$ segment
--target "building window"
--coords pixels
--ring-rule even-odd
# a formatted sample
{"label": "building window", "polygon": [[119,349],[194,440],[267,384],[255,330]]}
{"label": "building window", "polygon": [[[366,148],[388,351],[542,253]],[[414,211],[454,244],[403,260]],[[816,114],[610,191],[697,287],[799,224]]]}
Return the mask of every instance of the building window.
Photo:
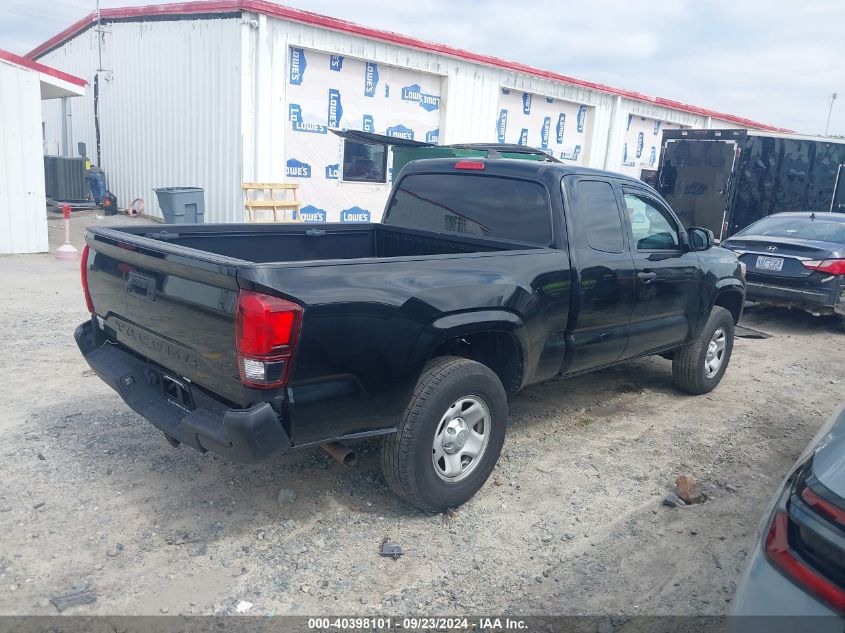
{"label": "building window", "polygon": [[349,182],[363,182],[386,183],[387,163],[387,146],[366,144],[348,140],[344,140],[342,180]]}

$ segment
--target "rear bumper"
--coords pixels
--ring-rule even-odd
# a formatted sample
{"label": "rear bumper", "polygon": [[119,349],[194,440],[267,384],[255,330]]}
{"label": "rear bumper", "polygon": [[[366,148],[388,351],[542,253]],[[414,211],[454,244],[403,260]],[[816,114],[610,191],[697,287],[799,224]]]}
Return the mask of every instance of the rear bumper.
{"label": "rear bumper", "polygon": [[796,307],[815,313],[845,315],[845,287],[835,277],[830,284],[816,288],[794,288],[748,279],[746,296],[747,300],[773,305],[792,307]]}
{"label": "rear bumper", "polygon": [[262,403],[246,409],[231,409],[199,389],[188,385],[192,408],[178,404],[165,395],[162,379],[166,374],[158,366],[148,363],[112,344],[98,339],[92,322],[85,322],[76,329],[74,336],[78,346],[85,359],[98,376],[118,393],[129,406],[172,439],[203,452],[210,451],[241,463],[256,463],[291,450],[291,442],[276,413],[269,403]]}

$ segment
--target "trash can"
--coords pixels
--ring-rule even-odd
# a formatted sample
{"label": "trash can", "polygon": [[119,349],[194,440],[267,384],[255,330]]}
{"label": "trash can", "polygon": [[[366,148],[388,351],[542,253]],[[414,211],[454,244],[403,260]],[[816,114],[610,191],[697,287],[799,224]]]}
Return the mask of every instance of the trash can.
{"label": "trash can", "polygon": [[204,189],[195,187],[168,187],[153,189],[157,196],[166,223],[175,224],[187,223],[192,224],[204,223]]}

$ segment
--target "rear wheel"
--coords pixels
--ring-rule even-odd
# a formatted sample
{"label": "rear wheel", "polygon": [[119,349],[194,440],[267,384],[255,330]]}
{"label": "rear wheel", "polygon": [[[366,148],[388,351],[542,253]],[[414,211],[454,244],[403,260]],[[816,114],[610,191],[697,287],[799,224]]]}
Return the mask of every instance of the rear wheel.
{"label": "rear wheel", "polygon": [[724,308],[715,305],[697,340],[690,344],[675,351],[673,359],[673,380],[676,386],[683,390],[696,395],[708,393],[719,384],[728,366],[732,352],[734,337],[734,326],[732,314]]}
{"label": "rear wheel", "polygon": [[484,365],[464,358],[440,357],[429,362],[421,375],[397,433],[386,437],[382,449],[382,471],[390,488],[413,505],[427,512],[437,512],[460,505],[470,499],[484,483],[494,468],[504,440],[507,415],[507,403],[504,388],[495,373]]}

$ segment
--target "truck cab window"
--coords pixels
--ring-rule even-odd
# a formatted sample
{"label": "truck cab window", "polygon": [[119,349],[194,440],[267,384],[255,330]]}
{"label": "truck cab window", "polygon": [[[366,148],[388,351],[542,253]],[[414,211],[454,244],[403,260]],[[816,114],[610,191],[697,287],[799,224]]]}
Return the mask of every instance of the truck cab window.
{"label": "truck cab window", "polygon": [[385,223],[407,227],[512,240],[547,246],[552,242],[551,220],[547,190],[539,183],[509,178],[468,174],[415,174],[404,177],[396,186],[394,195],[390,202]]}
{"label": "truck cab window", "polygon": [[612,185],[608,182],[595,180],[579,180],[576,186],[575,210],[584,226],[588,246],[594,250],[611,253],[623,253],[623,231],[616,198]]}
{"label": "truck cab window", "polygon": [[342,180],[348,182],[365,182],[386,183],[387,145],[373,145],[360,143],[348,140],[344,140]]}
{"label": "truck cab window", "polygon": [[678,250],[680,243],[678,229],[666,210],[648,198],[637,194],[625,193],[624,198],[627,214],[631,227],[634,245],[637,250]]}

